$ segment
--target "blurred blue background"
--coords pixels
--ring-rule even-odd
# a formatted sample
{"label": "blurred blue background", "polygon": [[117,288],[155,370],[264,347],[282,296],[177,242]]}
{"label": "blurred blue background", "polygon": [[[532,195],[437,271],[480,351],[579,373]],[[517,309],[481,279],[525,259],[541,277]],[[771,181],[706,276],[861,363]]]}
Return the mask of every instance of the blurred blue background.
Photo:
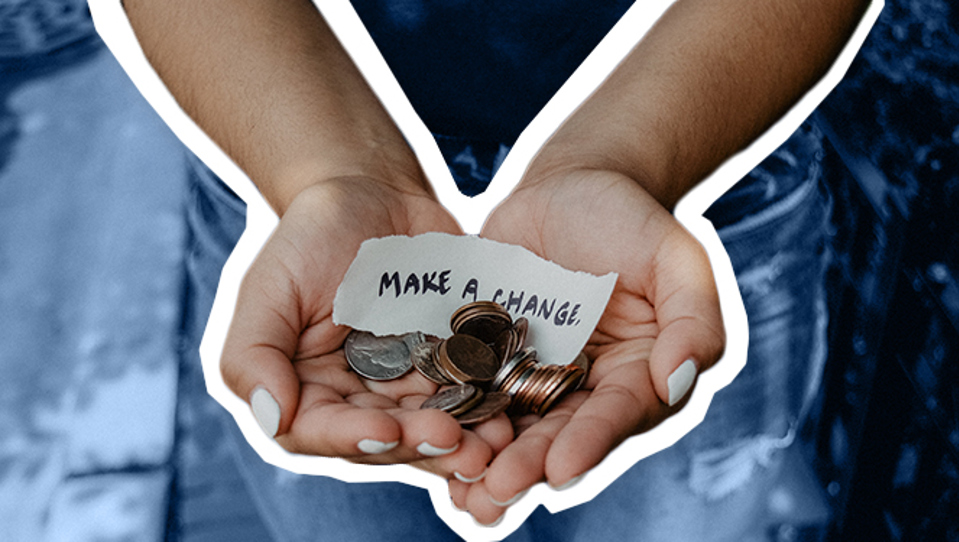
{"label": "blurred blue background", "polygon": [[[186,219],[192,173],[187,152],[142,99],[96,35],[84,4],[76,2],[0,0],[0,540],[269,540],[213,418],[216,404],[197,399],[197,367],[185,359],[181,330],[195,317],[186,302],[186,257],[191,241]],[[959,540],[959,212],[959,8],[943,0],[887,0],[886,8],[846,78],[791,142],[750,177],[778,181],[805,175],[806,164],[789,159],[813,132],[822,180],[831,200],[826,246],[811,248],[826,266],[824,287],[827,316],[822,383],[811,390],[808,411],[773,475],[746,511],[728,510],[729,517],[748,517],[749,529],[738,540]],[[439,141],[463,187],[479,189],[505,150],[500,146],[484,149]],[[709,216],[720,225],[729,206],[750,207],[743,194],[720,201]],[[750,313],[750,322],[757,325],[763,314]]]}

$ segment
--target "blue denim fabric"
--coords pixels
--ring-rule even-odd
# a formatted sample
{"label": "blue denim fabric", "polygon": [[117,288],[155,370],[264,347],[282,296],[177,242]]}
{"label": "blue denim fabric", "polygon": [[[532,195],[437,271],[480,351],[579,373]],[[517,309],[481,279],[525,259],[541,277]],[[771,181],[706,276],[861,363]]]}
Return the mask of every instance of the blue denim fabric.
{"label": "blue denim fabric", "polygon": [[[710,211],[733,262],[747,309],[751,335],[747,366],[730,386],[718,393],[703,423],[672,447],[637,464],[593,501],[555,515],[539,508],[509,540],[593,540],[597,539],[688,540],[736,540],[752,523],[767,484],[777,471],[782,450],[791,444],[809,400],[809,392],[817,386],[825,353],[824,258],[822,247],[828,228],[828,196],[819,188],[819,133],[807,125]],[[322,477],[296,475],[266,464],[248,445],[225,411],[224,418],[235,443],[237,463],[277,541],[315,540],[318,533],[335,540],[405,539],[434,540],[456,539],[455,534],[436,516],[426,491],[396,483],[350,484]],[[189,259],[190,282],[198,293],[191,298],[194,327],[187,331],[187,351],[196,351],[221,267],[244,225],[242,203],[201,165],[189,222],[195,241]],[[475,186],[482,172],[494,172],[495,163],[479,164],[480,159],[465,146],[457,154],[447,139],[447,154],[462,155],[469,168],[450,167],[463,187]]]}

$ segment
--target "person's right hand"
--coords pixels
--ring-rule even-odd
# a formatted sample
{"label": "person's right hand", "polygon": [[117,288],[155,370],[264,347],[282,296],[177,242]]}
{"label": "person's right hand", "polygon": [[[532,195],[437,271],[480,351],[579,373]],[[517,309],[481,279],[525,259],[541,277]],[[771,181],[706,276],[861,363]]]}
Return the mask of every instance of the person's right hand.
{"label": "person's right hand", "polygon": [[349,369],[342,347],[350,328],[332,324],[335,291],[364,240],[392,235],[414,235],[430,231],[461,233],[456,222],[429,193],[407,193],[368,178],[343,178],[324,181],[302,191],[294,200],[244,278],[222,356],[221,369],[225,382],[238,396],[250,402],[259,425],[285,449],[295,453],[341,457],[361,463],[410,463],[445,477],[470,480],[481,476],[494,455],[513,439],[512,427],[504,415],[467,432],[449,414],[436,410],[419,410],[420,404],[438,388],[414,370],[400,379],[384,382],[367,381]]}

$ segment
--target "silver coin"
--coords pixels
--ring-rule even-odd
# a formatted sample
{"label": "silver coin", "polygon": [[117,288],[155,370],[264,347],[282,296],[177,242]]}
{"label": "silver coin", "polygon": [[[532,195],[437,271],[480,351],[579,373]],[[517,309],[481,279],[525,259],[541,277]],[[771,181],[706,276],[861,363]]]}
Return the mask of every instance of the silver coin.
{"label": "silver coin", "polygon": [[472,385],[466,384],[450,388],[445,389],[432,396],[422,403],[420,409],[438,409],[447,412],[453,411],[469,403],[480,391]]}
{"label": "silver coin", "polygon": [[349,334],[344,345],[346,359],[355,372],[370,380],[389,380],[397,378],[408,372],[412,367],[409,348],[403,337],[394,335],[379,337],[368,332],[355,330]]}
{"label": "silver coin", "polygon": [[427,341],[425,334],[419,331],[407,333],[402,336],[403,341],[407,346],[410,352],[412,353],[417,345],[423,343]]}

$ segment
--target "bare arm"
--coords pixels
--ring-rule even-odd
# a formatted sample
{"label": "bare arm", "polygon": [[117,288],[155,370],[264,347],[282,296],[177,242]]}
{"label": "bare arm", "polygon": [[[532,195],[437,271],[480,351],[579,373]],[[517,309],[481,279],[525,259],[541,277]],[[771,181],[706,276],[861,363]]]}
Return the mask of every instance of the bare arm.
{"label": "bare arm", "polygon": [[678,199],[726,159],[752,141],[779,118],[826,72],[869,3],[865,0],[678,0],[592,97],[557,132],[532,165],[526,182],[535,182],[558,170],[581,168],[615,171],[634,179],[670,210]]}
{"label": "bare arm", "polygon": [[183,108],[246,172],[281,216],[301,189],[321,180],[346,177],[368,177],[408,192],[428,192],[415,158],[392,121],[312,3],[307,0],[205,0],[201,3],[188,0],[125,0],[126,11],[149,60]]}
{"label": "bare arm", "polygon": [[573,394],[540,420],[532,421],[493,461],[484,480],[468,486],[454,479],[449,486],[454,501],[484,523],[496,521],[512,498],[543,479],[560,488],[599,463],[625,438],[653,427],[681,408],[698,374],[716,362],[724,350],[725,338],[714,277],[704,250],[669,213],[679,198],[722,162],[776,121],[825,71],[845,43],[867,2],[860,0],[678,0],[602,86],[562,126],[536,157],[516,191],[493,212],[482,233],[496,240],[521,245],[565,267],[597,273],[619,272],[618,284],[586,350],[594,364],[585,390]]}

